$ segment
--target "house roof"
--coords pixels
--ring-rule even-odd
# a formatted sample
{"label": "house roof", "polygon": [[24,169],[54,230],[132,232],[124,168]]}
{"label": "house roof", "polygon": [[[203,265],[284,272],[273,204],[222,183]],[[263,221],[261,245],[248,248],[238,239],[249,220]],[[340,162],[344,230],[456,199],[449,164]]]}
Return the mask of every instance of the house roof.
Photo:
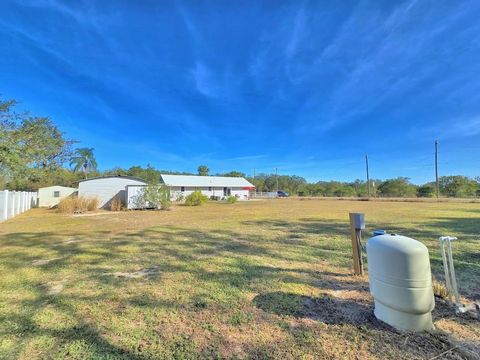
{"label": "house roof", "polygon": [[108,178],[122,178],[134,180],[142,182],[146,184],[147,182],[144,180],[140,178],[131,176],[119,175],[112,175],[110,176],[101,176],[89,178],[78,181],[80,183],[82,182],[94,180]]}
{"label": "house roof", "polygon": [[57,188],[57,189],[59,188],[73,190],[78,190],[77,188],[69,187],[58,185],[51,185],[53,186],[42,187],[37,190],[52,189]]}
{"label": "house roof", "polygon": [[205,176],[185,175],[168,175],[162,174],[161,177],[164,183],[169,186],[199,187],[237,187],[246,188],[244,187],[254,188],[254,185],[249,182],[244,178],[240,177]]}

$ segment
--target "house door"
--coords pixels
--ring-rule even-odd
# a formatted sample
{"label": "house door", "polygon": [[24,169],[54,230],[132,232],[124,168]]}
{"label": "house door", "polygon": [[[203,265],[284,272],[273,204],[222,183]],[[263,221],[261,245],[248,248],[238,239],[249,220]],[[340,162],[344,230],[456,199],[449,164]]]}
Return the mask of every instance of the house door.
{"label": "house door", "polygon": [[230,196],[231,194],[231,189],[230,189],[226,187],[224,187],[223,192],[224,192],[224,196]]}

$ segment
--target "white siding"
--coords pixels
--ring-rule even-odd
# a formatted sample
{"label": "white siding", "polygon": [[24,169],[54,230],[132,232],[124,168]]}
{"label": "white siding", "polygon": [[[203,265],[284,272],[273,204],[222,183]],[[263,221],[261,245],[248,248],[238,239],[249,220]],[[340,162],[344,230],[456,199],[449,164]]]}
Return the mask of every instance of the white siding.
{"label": "white siding", "polygon": [[[173,186],[171,189],[172,198],[176,198],[180,194],[187,196],[193,192],[199,190],[205,195],[209,197],[213,196],[217,196],[221,198],[225,197],[224,192],[224,187],[183,187],[184,191],[181,191],[182,187]],[[231,195],[235,196],[238,195],[239,200],[249,200],[249,191],[241,188],[226,188],[230,190]]]}
{"label": "white siding", "polygon": [[[38,189],[38,201],[39,207],[51,207],[56,205],[63,199],[75,193],[77,189],[69,187],[59,186],[49,186],[51,187],[46,187]],[[55,198],[54,193],[58,191],[60,196]]]}
{"label": "white siding", "polygon": [[93,178],[89,180],[85,180],[79,183],[79,188],[78,192],[79,196],[88,197],[97,197],[100,201],[99,207],[108,208],[114,198],[118,196],[125,205],[126,203],[126,187],[129,185],[145,185],[146,182],[131,178],[118,176],[119,177]]}

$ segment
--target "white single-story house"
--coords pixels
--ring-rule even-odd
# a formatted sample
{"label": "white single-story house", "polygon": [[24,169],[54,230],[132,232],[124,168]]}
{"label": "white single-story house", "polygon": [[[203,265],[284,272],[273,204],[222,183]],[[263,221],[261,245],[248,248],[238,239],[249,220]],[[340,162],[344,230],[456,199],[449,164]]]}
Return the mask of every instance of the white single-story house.
{"label": "white single-story house", "polygon": [[241,200],[248,200],[250,196],[250,191],[255,189],[255,186],[242,177],[203,176],[187,175],[173,175],[161,174],[161,181],[171,189],[172,198],[176,198],[180,194],[187,196],[195,191],[200,191],[205,195],[209,197],[213,196],[221,198],[229,196],[235,196]]}
{"label": "white single-story house", "polygon": [[[184,175],[171,175],[161,174],[161,182],[170,188],[172,200],[177,199],[180,195],[187,196],[195,191],[200,191],[205,195],[209,197],[215,196],[221,199],[230,196],[235,196],[240,200],[248,200],[250,197],[250,191],[255,189],[255,186],[243,178],[237,177],[206,176]],[[126,203],[128,209],[138,209],[146,207],[140,199],[144,185],[126,185]]]}
{"label": "white single-story house", "polygon": [[126,192],[127,186],[140,185],[148,185],[144,180],[134,177],[128,176],[117,175],[113,176],[109,176],[97,177],[83,180],[79,182],[78,196],[91,198],[96,196],[100,201],[99,208],[109,208],[114,198],[119,198],[123,204],[127,204],[127,197]]}
{"label": "white single-story house", "polygon": [[38,207],[51,207],[57,205],[63,199],[70,196],[73,196],[77,190],[76,188],[60,186],[51,186],[38,189]]}

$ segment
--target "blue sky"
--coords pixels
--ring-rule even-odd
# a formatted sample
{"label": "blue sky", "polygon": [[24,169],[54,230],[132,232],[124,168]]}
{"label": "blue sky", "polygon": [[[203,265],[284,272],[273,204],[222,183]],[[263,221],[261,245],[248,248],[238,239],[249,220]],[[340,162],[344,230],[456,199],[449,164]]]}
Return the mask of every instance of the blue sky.
{"label": "blue sky", "polygon": [[95,2],[47,0],[14,1],[4,0],[0,3],[0,93],[5,98],[14,98],[35,114],[49,116],[71,137],[80,141],[80,146],[94,147],[100,168],[150,164],[163,169],[194,171],[199,164],[207,164],[214,173],[236,169],[247,173],[272,172],[276,166],[280,174],[298,174],[311,181],[335,179],[350,180],[364,177],[364,154],[369,153],[372,178],[406,176],[418,183],[433,180],[433,141],[440,141],[440,174],[480,175],[480,1],[264,1],[99,1]]}

